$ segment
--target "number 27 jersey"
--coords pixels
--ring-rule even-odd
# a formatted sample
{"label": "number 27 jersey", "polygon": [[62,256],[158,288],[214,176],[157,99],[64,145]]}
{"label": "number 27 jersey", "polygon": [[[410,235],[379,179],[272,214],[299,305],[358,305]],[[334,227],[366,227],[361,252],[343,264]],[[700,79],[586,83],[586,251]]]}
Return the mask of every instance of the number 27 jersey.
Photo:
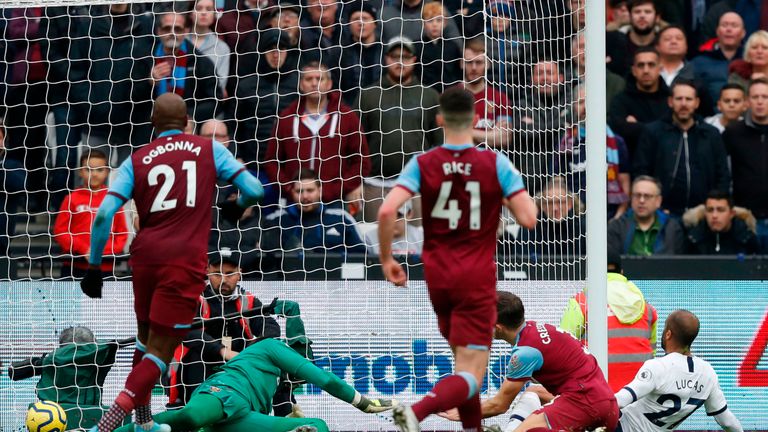
{"label": "number 27 jersey", "polygon": [[521,176],[506,157],[493,151],[479,149],[469,144],[459,146],[446,144],[414,157],[407,164],[398,180],[398,186],[406,189],[415,194],[421,192],[424,234],[423,261],[426,281],[430,288],[468,288],[467,283],[495,286],[496,268],[494,259],[496,247],[496,233],[499,221],[502,200],[525,190]]}
{"label": "number 27 jersey", "polygon": [[141,228],[131,246],[130,265],[175,265],[203,273],[207,260],[206,250],[212,223],[211,213],[217,179],[231,181],[245,169],[222,144],[208,139],[175,131],[168,131],[137,151],[121,165],[109,192],[125,201],[134,198]]}
{"label": "number 27 jersey", "polygon": [[713,416],[726,410],[727,402],[719,385],[717,375],[709,363],[695,356],[687,356],[677,353],[670,353],[663,357],[649,360],[641,367],[633,381],[623,388],[630,392],[636,401],[623,408],[620,423],[624,432],[668,431],[677,429],[684,420],[703,405],[708,415]]}

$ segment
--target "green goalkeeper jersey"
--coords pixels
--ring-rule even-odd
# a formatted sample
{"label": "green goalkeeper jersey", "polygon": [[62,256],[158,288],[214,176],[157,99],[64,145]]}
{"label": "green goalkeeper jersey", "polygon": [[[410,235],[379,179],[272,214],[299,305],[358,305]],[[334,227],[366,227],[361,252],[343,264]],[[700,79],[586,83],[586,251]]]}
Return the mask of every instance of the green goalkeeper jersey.
{"label": "green goalkeeper jersey", "polygon": [[[220,368],[219,372],[209,378],[196,392],[203,392],[207,393],[216,392],[219,386],[227,387],[235,391],[250,403],[252,410],[265,414],[269,414],[272,408],[271,404],[272,398],[277,388],[281,372],[284,371],[290,374],[295,374],[299,368],[309,362],[283,343],[273,339],[264,339],[249,346]],[[284,367],[279,367],[276,359],[280,359],[279,363]]]}

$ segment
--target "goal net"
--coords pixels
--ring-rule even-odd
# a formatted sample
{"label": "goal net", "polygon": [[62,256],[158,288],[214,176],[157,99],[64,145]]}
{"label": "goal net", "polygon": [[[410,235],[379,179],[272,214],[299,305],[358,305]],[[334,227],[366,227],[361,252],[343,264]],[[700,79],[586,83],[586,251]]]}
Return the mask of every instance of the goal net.
{"label": "goal net", "polygon": [[[213,0],[144,2],[16,1],[3,10],[0,45],[5,61],[0,65],[2,112],[0,219],[0,358],[4,368],[14,364],[15,376],[0,373],[0,430],[22,429],[27,406],[39,397],[60,402],[70,416],[69,428],[87,427],[118,394],[130,369],[136,329],[127,259],[130,244],[140,227],[131,201],[115,216],[102,270],[109,275],[101,301],[84,297],[76,281],[86,268],[92,219],[120,163],[156,136],[151,121],[152,101],[163,93],[177,93],[186,100],[189,119],[186,131],[222,142],[266,186],[265,200],[232,225],[213,210],[206,305],[220,308],[201,313],[203,328],[187,341],[153,394],[153,411],[160,411],[192,392],[179,371],[207,374],[222,361],[199,347],[219,342],[228,353],[273,330],[265,319],[230,315],[256,305],[245,296],[234,308],[217,281],[225,279],[267,304],[277,296],[280,337],[322,367],[342,377],[362,393],[412,402],[422,397],[439,377],[452,371],[451,350],[439,334],[423,280],[420,257],[423,244],[422,207],[417,196],[399,210],[395,251],[410,273],[409,289],[397,289],[383,281],[379,264],[375,213],[409,158],[443,143],[436,117],[438,96],[446,89],[461,85],[476,94],[475,145],[494,149],[514,161],[541,213],[536,230],[523,230],[506,211],[498,224],[499,289],[515,292],[525,301],[528,318],[557,325],[570,298],[584,287],[585,271],[584,6],[578,1],[462,1]],[[385,416],[365,416],[309,385],[297,385],[292,393],[305,415],[324,418],[333,430],[378,430],[394,428]],[[119,340],[75,367],[77,349],[67,351],[66,327],[88,326],[98,343]],[[510,347],[495,344],[484,391],[493,395],[503,380]],[[424,428],[446,430],[461,427],[442,419],[430,419]],[[217,202],[230,198],[236,191],[224,184],[217,186]],[[66,380],[69,373],[92,374],[80,383]],[[290,399],[274,401],[275,413],[292,405]],[[620,206],[626,197],[616,196],[608,205]],[[575,330],[586,338],[584,323]],[[23,369],[24,360],[38,367]]]}

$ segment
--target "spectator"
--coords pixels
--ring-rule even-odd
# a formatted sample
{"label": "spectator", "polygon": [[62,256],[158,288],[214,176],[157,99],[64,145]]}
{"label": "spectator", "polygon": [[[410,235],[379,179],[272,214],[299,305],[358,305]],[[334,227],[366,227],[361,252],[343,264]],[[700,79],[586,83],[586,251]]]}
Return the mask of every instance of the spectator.
{"label": "spectator", "polygon": [[297,67],[298,60],[296,52],[290,50],[290,41],[287,33],[274,28],[264,31],[259,41],[259,53],[262,59],[256,63],[256,67],[241,76],[236,90],[233,110],[236,123],[234,129],[234,137],[238,147],[235,155],[249,165],[266,162],[267,141],[273,137],[272,133],[280,112],[284,110],[298,98],[299,73]]}
{"label": "spectator", "polygon": [[377,10],[368,0],[348,5],[345,9],[350,11],[344,37],[344,48],[345,64],[350,65],[341,71],[341,87],[345,103],[351,105],[357,99],[360,89],[378,83],[381,78],[383,61],[382,54],[383,49],[380,39],[380,24],[377,19]]}
{"label": "spectator", "polygon": [[660,182],[652,177],[642,175],[633,180],[631,192],[631,209],[621,217],[610,221],[607,228],[608,246],[608,253],[618,255],[630,255],[643,256],[677,254],[685,253],[685,239],[682,227],[676,220],[660,210],[662,199],[662,186]]}
{"label": "spectator", "polygon": [[608,5],[609,11],[609,19],[606,28],[607,31],[616,31],[624,28],[630,26],[630,15],[628,5],[628,0],[610,0]]}
{"label": "spectator", "polygon": [[297,1],[288,0],[280,1],[279,7],[273,16],[269,27],[279,29],[287,33],[289,37],[289,42],[292,49],[298,47],[301,30],[300,22],[301,6]]}
{"label": "spectator", "polygon": [[[423,8],[428,2],[424,0],[399,0],[401,1],[385,2],[388,4],[382,9],[380,19],[383,25],[382,32],[382,40],[389,41],[397,37],[401,37],[413,41],[420,41],[424,32],[424,22],[422,18]],[[461,35],[454,21],[448,19],[443,35],[446,40],[456,43],[461,49]]]}
{"label": "spectator", "polygon": [[727,84],[720,90],[720,96],[717,102],[717,106],[719,113],[706,118],[705,121],[716,128],[722,134],[729,124],[743,119],[743,115],[746,111],[748,107],[744,88],[737,84]]}
{"label": "spectator", "polygon": [[[201,297],[200,316],[204,321],[203,331],[216,342],[214,347],[219,349],[224,348],[224,357],[228,359],[245,349],[250,343],[263,338],[281,338],[281,330],[279,324],[271,315],[275,315],[285,319],[285,326],[286,343],[297,352],[308,359],[313,360],[312,341],[307,338],[299,304],[289,300],[277,300],[272,304],[263,304],[253,293],[246,291],[241,284],[243,256],[236,251],[224,247],[209,253],[208,278],[205,289]],[[292,412],[293,399],[290,385],[280,385],[272,401],[276,416],[284,416]],[[216,363],[205,366],[204,374],[198,373],[194,378],[193,387],[185,387],[179,397],[185,404],[195,387],[213,373]],[[259,308],[265,316],[257,315],[247,319],[242,312]],[[227,319],[222,317],[241,312],[241,317]]]}
{"label": "spectator", "polygon": [[342,36],[342,26],[339,20],[340,16],[339,5],[343,5],[340,0],[307,0],[304,12],[301,16],[301,29],[300,44],[301,54],[300,63],[305,64],[315,61],[319,62],[327,66],[331,72],[333,87],[338,89],[341,77],[341,71],[352,65],[347,56],[343,55]]}
{"label": "spectator", "polygon": [[724,0],[717,1],[708,8],[703,28],[704,37],[711,37],[714,32],[714,28],[719,19],[726,13],[731,12],[738,14],[744,19],[745,32],[747,37],[754,33],[756,30],[768,28],[768,4],[760,0]]}
{"label": "spectator", "polygon": [[322,184],[313,170],[303,169],[297,174],[292,191],[293,203],[284,208],[269,215],[265,219],[261,248],[265,253],[294,253],[298,252],[335,253],[364,253],[366,248],[356,229],[355,222],[351,215],[342,209],[324,205],[322,201]]}
{"label": "spectator", "polygon": [[42,41],[48,36],[48,22],[45,7],[31,7],[29,8],[6,8],[0,11],[0,18],[3,34],[3,41],[0,48],[7,71],[0,86],[7,86],[7,94],[3,95],[1,115],[5,114],[5,126],[9,132],[5,145],[7,156],[23,163],[26,169],[25,176],[25,189],[28,199],[27,212],[44,212],[48,210],[47,179],[46,159],[47,155],[46,140],[47,136],[46,119],[49,109],[49,103],[57,96],[50,93],[48,81],[49,69]]}
{"label": "spectator", "polygon": [[301,67],[299,88],[301,97],[281,112],[268,145],[264,167],[271,181],[276,182],[282,188],[285,197],[291,196],[296,175],[303,169],[309,169],[316,173],[323,186],[322,201],[329,205],[343,199],[359,204],[363,177],[370,173],[370,162],[368,158],[368,145],[362,132],[357,114],[341,101],[341,92],[331,90],[332,84],[329,70],[316,61]]}
{"label": "spectator", "polygon": [[632,77],[628,80],[626,89],[612,100],[608,114],[608,123],[613,130],[625,139],[631,155],[633,154],[644,125],[662,118],[669,113],[668,97],[669,91],[660,76],[659,54],[651,48],[642,48],[635,53],[632,69]]}
{"label": "spectator", "polygon": [[648,175],[657,178],[662,185],[662,193],[664,197],[664,209],[679,218],[688,209],[694,207],[705,200],[708,192],[713,189],[728,190],[731,180],[725,147],[717,129],[697,119],[695,114],[700,102],[695,87],[691,81],[677,80],[672,87],[669,105],[672,110],[672,115],[647,125],[639,140],[639,144],[634,156],[634,166],[636,175]]}
{"label": "spectator", "polygon": [[566,183],[565,177],[555,177],[546,184],[541,192],[533,198],[540,213],[540,219],[533,230],[522,230],[518,239],[522,248],[521,253],[531,257],[560,256],[579,256],[585,254],[585,221],[581,218],[585,211],[583,204],[577,194],[570,191]]}
{"label": "spectator", "polygon": [[[623,275],[620,255],[611,252],[608,256],[607,295],[608,319],[608,382],[614,392],[618,391],[634,378],[644,361],[654,358],[656,349],[658,313],[646,300],[640,289]],[[572,334],[586,345],[587,341],[587,289],[585,288],[569,300],[560,322],[560,328]]]}
{"label": "spectator", "polygon": [[486,78],[490,63],[485,51],[485,46],[483,38],[476,38],[471,40],[466,44],[461,65],[464,76],[463,87],[475,95],[475,111],[478,119],[473,132],[473,140],[475,144],[485,143],[494,148],[500,149],[508,147],[512,140],[511,134],[512,108],[506,93],[499,90],[489,85]]}
{"label": "spectator", "polygon": [[220,111],[219,99],[223,98],[223,94],[217,80],[214,64],[188,41],[184,36],[190,34],[184,14],[169,12],[160,16],[157,21],[157,29],[158,39],[154,51],[155,64],[152,69],[151,76],[154,82],[154,92],[156,96],[171,92],[178,94],[186,100],[189,117],[198,123],[215,117]]}
{"label": "spectator", "polygon": [[733,175],[733,196],[735,205],[741,206],[751,210],[757,220],[757,236],[762,251],[768,252],[768,183],[768,136],[768,80],[761,78],[751,81],[747,94],[749,109],[744,116],[744,120],[732,123],[728,126],[723,134],[723,140],[730,156]]}
{"label": "spectator", "polygon": [[659,27],[660,18],[657,13],[654,0],[629,0],[630,26],[626,32],[618,31],[608,32],[606,36],[606,53],[608,57],[608,68],[620,76],[625,76],[631,64],[630,59],[634,58],[636,51],[640,48],[652,47]]}
{"label": "spectator", "polygon": [[748,39],[745,45],[743,60],[734,60],[729,67],[730,74],[728,78],[729,82],[735,83],[740,85],[744,88],[748,87],[751,80],[762,78],[768,78],[768,31],[760,30],[753,33]]}
{"label": "spectator", "polygon": [[[272,0],[237,0],[234,8],[223,11],[215,26],[215,33],[230,47],[231,59],[230,71],[234,72],[235,77],[242,75],[241,68],[252,72],[255,68],[255,55],[257,51],[259,39],[257,33],[267,25],[266,20],[262,19],[262,10],[269,10],[268,6],[273,3]],[[237,79],[229,79],[229,94],[235,94]]]}
{"label": "spectator", "polygon": [[5,149],[5,130],[2,119],[0,117],[0,210],[0,255],[4,258],[0,258],[0,278],[5,279],[10,279],[11,277],[9,244],[15,233],[16,217],[18,198],[13,196],[24,191],[24,168],[21,162],[14,159],[8,158]]}
{"label": "spectator", "polygon": [[572,102],[570,89],[564,85],[563,76],[556,62],[545,59],[534,63],[531,70],[531,89],[524,92],[518,102],[513,105],[513,122],[512,127],[515,133],[520,136],[525,144],[515,142],[515,151],[524,148],[528,150],[529,162],[524,166],[527,177],[545,174],[544,170],[548,165],[545,159],[547,153],[557,148],[561,134],[567,124],[576,122],[568,118]]}
{"label": "spectator", "polygon": [[208,138],[217,141],[227,148],[231,151],[230,146],[230,137],[226,123],[222,121],[213,119],[205,122],[200,126],[199,135],[205,138]]}
{"label": "spectator", "polygon": [[688,232],[687,239],[688,253],[698,255],[720,255],[753,254],[758,252],[758,244],[755,232],[755,218],[749,210],[741,207],[734,207],[731,196],[726,192],[714,190],[709,193],[705,203],[689,210],[683,215],[683,221]]}
{"label": "spectator", "polygon": [[70,121],[76,124],[83,124],[84,144],[87,148],[101,150],[109,156],[112,163],[116,157],[118,162],[129,156],[133,146],[143,145],[151,140],[150,114],[152,110],[152,82],[150,78],[152,71],[152,48],[154,40],[151,17],[134,14],[131,5],[124,3],[114,3],[107,6],[92,6],[93,15],[82,20],[81,26],[84,32],[73,39],[71,47],[71,66],[69,77],[71,84],[72,117]]}
{"label": "spectator", "polygon": [[61,6],[59,7],[47,7],[45,13],[48,20],[46,38],[41,41],[48,65],[48,101],[55,125],[55,146],[49,138],[49,147],[56,148],[55,155],[50,155],[52,168],[48,173],[50,181],[49,188],[51,193],[50,208],[58,208],[68,192],[74,188],[75,176],[71,174],[76,171],[78,163],[77,147],[81,139],[82,131],[75,118],[71,116],[69,71],[71,67],[71,50],[73,38],[80,33],[83,17],[87,15],[87,6]]}
{"label": "spectator", "polygon": [[[407,201],[398,211],[398,218],[395,222],[392,243],[392,254],[398,256],[405,256],[410,255],[421,256],[424,239],[423,229],[407,222],[413,218],[413,206],[411,201]],[[369,254],[376,256],[379,254],[379,241],[377,229],[371,229],[365,233],[365,242]]]}
{"label": "spectator", "polygon": [[[486,52],[491,63],[491,67],[487,79],[494,86],[508,93],[512,90],[512,83],[523,79],[523,74],[516,73],[516,64],[525,62],[524,57],[523,47],[531,44],[530,26],[522,24],[522,22],[535,20],[528,8],[527,2],[500,0],[493,0],[488,3],[486,10],[488,17],[488,25],[486,31]],[[553,37],[551,30],[548,34]]]}
{"label": "spectator", "polygon": [[[566,130],[565,136],[561,139],[558,151],[554,156],[553,173],[557,175],[563,175],[569,178],[569,183],[579,191],[581,201],[586,202],[586,130],[585,126],[586,108],[584,101],[586,96],[586,90],[584,86],[578,86],[578,97],[575,107],[577,111],[576,119],[578,123]],[[617,135],[607,125],[606,146],[607,168],[607,214],[608,220],[621,217],[627,210],[629,206],[630,174],[631,168],[629,152],[623,139]]]}
{"label": "spectator", "polygon": [[417,47],[417,56],[421,65],[421,73],[422,83],[425,87],[432,88],[441,94],[445,88],[453,86],[461,80],[460,70],[461,60],[461,50],[455,42],[445,38],[446,25],[450,20],[446,10],[440,2],[429,2],[424,5],[422,15],[424,22],[424,32],[420,43]]}
{"label": "spectator", "polygon": [[[572,87],[579,84],[583,84],[586,73],[585,44],[585,36],[584,32],[579,32],[571,37],[571,50],[573,57],[571,60],[571,67],[565,70],[565,81],[566,85]],[[624,78],[611,71],[610,69],[606,69],[606,99],[608,106],[615,96],[623,91],[626,86],[626,82]]]}
{"label": "spectator", "polygon": [[[61,274],[62,278],[74,277],[79,278],[84,277],[89,267],[88,260],[92,224],[99,206],[107,194],[106,182],[109,174],[109,168],[106,154],[97,150],[93,150],[81,157],[79,175],[85,186],[75,190],[64,199],[56,219],[53,231],[55,241],[60,247],[63,254],[73,256],[64,258]],[[116,215],[112,225],[111,232],[104,250],[104,255],[119,255],[123,253],[128,239],[128,232],[125,215],[121,210]],[[114,261],[105,259],[101,266],[102,273],[109,275],[113,273]]]}
{"label": "spectator", "polygon": [[226,89],[227,80],[229,76],[230,60],[230,50],[227,44],[217,37],[214,31],[216,15],[215,0],[195,0],[192,13],[189,16],[189,21],[186,26],[192,29],[192,33],[188,37],[196,49],[213,63],[216,76],[219,82],[220,89],[225,93]]}
{"label": "spectator", "polygon": [[[729,66],[731,61],[742,54],[742,43],[745,34],[742,17],[733,12],[728,12],[721,17],[717,26],[717,38],[705,42],[699,49],[700,54],[691,61],[697,79],[701,82],[706,83],[709,97],[713,98],[720,93],[720,89],[728,82]],[[713,104],[717,101],[712,100]]]}
{"label": "spectator", "polygon": [[[365,178],[363,190],[364,208],[363,218],[367,222],[375,222],[379,206],[395,182],[403,167],[413,155],[442,144],[442,133],[436,122],[439,95],[434,90],[423,87],[414,73],[416,62],[415,49],[412,40],[398,37],[388,42],[385,49],[385,59],[386,71],[380,82],[361,91],[359,99],[354,105],[360,112],[362,128],[365,132],[371,156],[371,174]],[[414,200],[414,218],[419,220],[421,216],[420,200]]]}
{"label": "spectator", "polygon": [[660,75],[668,87],[671,86],[673,81],[678,77],[688,80],[694,80],[694,69],[690,64],[685,62],[685,58],[688,47],[685,31],[677,25],[670,25],[659,31],[655,43],[655,48],[659,54],[660,62]]}
{"label": "spectator", "polygon": [[[106,413],[108,408],[101,405],[104,383],[107,375],[115,363],[116,354],[119,347],[117,341],[96,341],[92,331],[86,327],[79,326],[63,329],[59,337],[59,346],[53,352],[13,363],[8,370],[8,378],[15,381],[40,376],[35,388],[38,400],[56,402],[64,409],[67,420],[67,430],[88,429],[95,426],[101,417]],[[125,418],[130,421],[130,416]]]}

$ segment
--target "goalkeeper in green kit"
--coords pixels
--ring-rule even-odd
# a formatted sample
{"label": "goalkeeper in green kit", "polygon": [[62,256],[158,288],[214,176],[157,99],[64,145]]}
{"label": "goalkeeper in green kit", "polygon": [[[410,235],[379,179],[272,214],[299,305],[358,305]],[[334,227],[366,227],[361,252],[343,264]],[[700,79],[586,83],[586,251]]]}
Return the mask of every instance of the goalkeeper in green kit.
{"label": "goalkeeper in green kit", "polygon": [[[331,395],[352,405],[366,413],[378,413],[392,409],[397,403],[392,400],[366,398],[337,376],[316,366],[280,341],[267,338],[254,343],[221,367],[221,371],[213,375],[200,385],[184,408],[154,415],[155,422],[170,425],[173,431],[196,431],[201,428],[219,432],[252,431],[264,431],[285,432],[293,430],[327,432],[329,427],[323,420],[314,418],[287,418],[270,416],[272,398],[278,384],[278,379],[283,372],[318,386]],[[117,432],[134,432],[134,425],[118,428]]]}

